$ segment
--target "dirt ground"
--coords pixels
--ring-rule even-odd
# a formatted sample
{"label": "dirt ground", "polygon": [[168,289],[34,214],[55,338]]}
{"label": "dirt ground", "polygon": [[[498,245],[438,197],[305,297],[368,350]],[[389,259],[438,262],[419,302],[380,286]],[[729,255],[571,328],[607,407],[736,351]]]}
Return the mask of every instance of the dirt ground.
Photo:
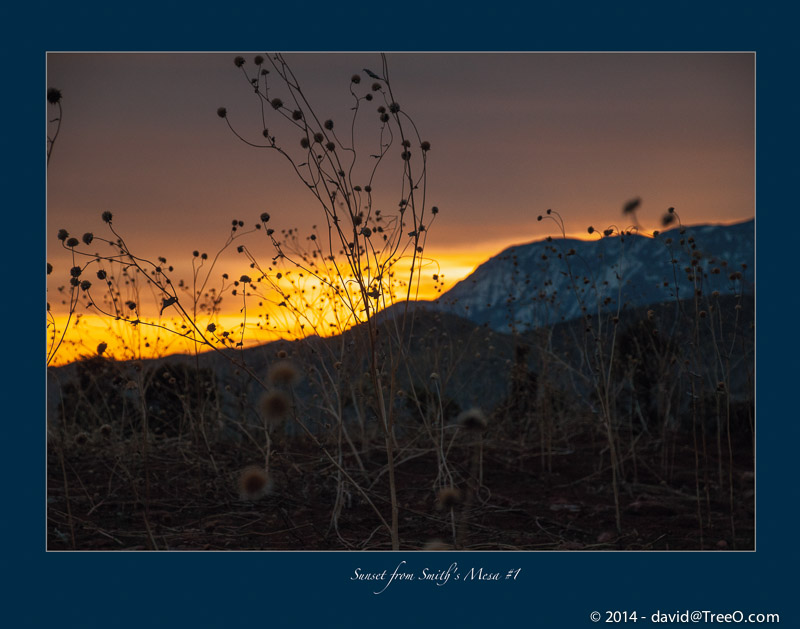
{"label": "dirt ground", "polygon": [[[611,470],[600,443],[585,436],[543,458],[537,448],[497,438],[484,443],[481,458],[475,446],[455,448],[447,457],[455,478],[461,479],[461,501],[450,509],[438,507],[433,485],[438,470],[435,452],[409,449],[398,452],[397,477],[401,550],[455,548],[466,550],[753,550],[755,541],[753,446],[740,444],[720,462],[709,445],[695,447],[685,435],[667,447],[662,443],[639,448],[625,457],[619,487],[620,525],[618,529]],[[256,501],[242,500],[238,483],[242,469],[259,462],[259,453],[237,444],[207,446],[170,439],[150,441],[145,456],[138,442],[116,443],[97,437],[79,445],[48,447],[48,550],[389,550],[391,539],[375,511],[352,485],[345,485],[337,507],[337,471],[314,447],[295,440],[277,444],[271,463],[270,492]],[[388,476],[378,448],[361,459],[366,471],[361,477],[356,460],[343,459],[386,521],[390,519]],[[484,477],[479,491],[474,489],[480,473]]]}

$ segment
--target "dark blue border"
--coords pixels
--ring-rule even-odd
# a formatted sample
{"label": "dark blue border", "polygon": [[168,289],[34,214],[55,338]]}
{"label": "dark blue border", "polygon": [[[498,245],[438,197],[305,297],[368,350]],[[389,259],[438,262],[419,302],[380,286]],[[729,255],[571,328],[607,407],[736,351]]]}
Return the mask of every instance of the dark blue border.
{"label": "dark blue border", "polygon": [[[680,3],[565,3],[519,9],[507,3],[490,5],[406,3],[303,3],[300,9],[281,3],[125,3],[27,3],[5,9],[6,75],[3,103],[6,212],[4,317],[6,338],[4,501],[6,569],[2,616],[9,627],[304,627],[318,624],[353,628],[369,622],[382,627],[512,625],[550,627],[588,627],[591,610],[692,610],[779,612],[784,624],[795,625],[797,553],[796,525],[798,421],[795,407],[797,343],[794,327],[798,298],[788,253],[795,253],[797,193],[788,189],[796,180],[796,120],[790,120],[786,81],[795,82],[794,19],[758,2],[748,6],[720,3],[681,7]],[[470,555],[313,553],[113,554],[45,553],[44,456],[43,283],[45,216],[42,126],[45,50],[261,50],[732,50],[757,52],[758,102],[757,272],[758,276],[758,550],[754,553],[501,553]],[[452,561],[502,572],[522,567],[518,581],[495,583],[462,583],[438,588],[427,583],[398,584],[376,597],[370,585],[349,581],[355,568],[389,570],[404,559],[411,568],[446,567]]]}

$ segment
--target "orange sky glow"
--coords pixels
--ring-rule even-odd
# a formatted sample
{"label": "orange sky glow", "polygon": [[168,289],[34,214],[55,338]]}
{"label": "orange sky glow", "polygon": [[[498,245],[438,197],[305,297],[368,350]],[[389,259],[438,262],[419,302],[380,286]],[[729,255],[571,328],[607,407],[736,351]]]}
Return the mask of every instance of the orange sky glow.
{"label": "orange sky glow", "polygon": [[[262,142],[265,124],[298,163],[303,158],[296,129],[263,119],[250,85],[233,62],[234,53],[150,54],[48,54],[48,86],[62,90],[61,123],[47,171],[47,261],[53,268],[47,279],[49,365],[59,365],[96,354],[102,342],[107,356],[122,359],[196,352],[189,321],[171,304],[160,315],[163,293],[93,257],[108,256],[114,236],[100,218],[103,211],[113,212],[113,228],[137,256],[150,261],[166,260],[182,306],[204,334],[213,322],[212,344],[250,346],[270,340],[336,332],[349,324],[342,313],[335,316],[318,283],[294,270],[277,281],[273,247],[255,227],[263,211],[270,214],[269,226],[279,233],[292,229],[305,244],[323,220],[319,205],[285,160],[270,150],[256,149],[236,138],[226,123],[250,143]],[[633,197],[643,200],[636,217],[644,234],[656,230],[667,207],[676,207],[684,224],[738,222],[755,216],[755,55],[748,53],[394,53],[387,56],[393,95],[412,119],[421,140],[430,141],[424,191],[426,242],[416,298],[433,299],[508,246],[561,235],[559,224],[537,218],[551,208],[563,217],[566,235],[589,239],[586,228],[631,227],[620,208]],[[378,145],[376,103],[363,100],[371,85],[362,68],[381,69],[377,53],[286,54],[320,119],[332,118],[336,130],[348,129],[356,93],[364,110],[361,159],[354,169],[353,184],[367,181]],[[403,193],[399,142],[387,152],[386,170],[373,179],[374,206],[391,215]],[[252,258],[271,280],[291,292],[287,277],[302,283],[297,304],[305,319],[302,330],[276,290],[258,282]],[[89,231],[95,240],[71,249],[55,236],[61,228],[77,239]],[[92,285],[88,291],[70,287],[70,269],[78,265]],[[245,299],[234,282],[243,275],[253,276],[252,294]],[[384,284],[381,303],[403,298],[399,288]],[[95,274],[102,268],[114,276],[115,296]],[[53,137],[56,107],[47,106],[47,137]],[[244,223],[234,242],[228,242],[232,220]],[[415,138],[410,165],[420,168],[419,142]],[[115,308],[138,325],[115,320]],[[201,288],[196,315],[191,294]],[[137,302],[136,311],[124,310],[127,299]],[[429,224],[432,205],[442,210]],[[226,121],[217,116],[219,106],[227,109]],[[238,243],[246,244],[247,256],[236,251]],[[243,69],[253,71],[251,52]],[[354,72],[364,80],[350,84]],[[99,307],[113,316],[98,315]]]}
{"label": "orange sky glow", "polygon": [[[87,303],[89,297],[76,288],[74,294],[81,301],[71,316],[67,305],[62,303],[60,308],[53,308],[53,317],[48,319],[48,352],[54,354],[50,364],[56,366],[97,355],[99,346],[103,345],[102,355],[120,360],[154,358],[168,354],[188,354],[211,350],[209,343],[216,347],[250,347],[279,339],[291,339],[336,333],[348,328],[354,319],[345,310],[337,317],[322,297],[311,298],[312,309],[295,300],[287,306],[279,306],[284,297],[269,290],[243,296],[239,290],[238,295],[224,294],[217,310],[200,306],[197,316],[190,305],[185,306],[191,317],[176,316],[174,308],[160,314],[161,295],[151,294],[142,300],[140,290],[137,309],[134,313],[121,308],[121,319],[101,314]],[[472,272],[486,258],[480,255],[443,252],[435,256],[426,256],[422,259],[418,286],[412,291],[412,299],[433,300]],[[310,295],[320,290],[320,282],[310,279],[302,286]],[[396,289],[386,305],[406,299],[405,289]],[[99,308],[108,314],[116,314],[115,310],[93,294]],[[247,267],[242,267],[230,274],[232,278],[253,272]],[[281,285],[286,295],[293,295],[293,286],[283,279]],[[397,264],[399,275],[411,271],[408,262]],[[71,292],[65,287],[59,293],[68,304]],[[216,326],[212,334],[206,330],[211,322]],[[192,329],[191,320],[196,322],[198,330]],[[140,322],[131,326],[131,320]]]}

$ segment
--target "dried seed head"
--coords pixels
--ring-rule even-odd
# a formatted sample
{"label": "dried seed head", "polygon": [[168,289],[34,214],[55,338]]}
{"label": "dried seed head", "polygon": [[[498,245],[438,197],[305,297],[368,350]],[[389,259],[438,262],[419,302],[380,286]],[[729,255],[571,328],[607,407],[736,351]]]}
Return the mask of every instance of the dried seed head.
{"label": "dried seed head", "polygon": [[240,56],[236,56],[234,59],[234,63],[236,67],[241,67],[244,65],[245,61],[244,57]]}
{"label": "dried seed head", "polygon": [[457,421],[463,429],[473,432],[482,432],[488,427],[488,420],[485,414],[479,408],[472,408],[463,412],[458,416]]}
{"label": "dried seed head", "polygon": [[298,382],[300,375],[293,363],[287,360],[281,360],[273,365],[270,369],[268,375],[270,382],[275,385],[292,386]]}
{"label": "dried seed head", "polygon": [[453,487],[447,487],[440,490],[437,495],[437,508],[444,510],[450,510],[460,504],[462,497],[460,490]]}
{"label": "dried seed head", "polygon": [[453,550],[452,545],[447,544],[442,541],[438,539],[433,539],[428,542],[423,546],[422,550],[427,551],[438,551]]}
{"label": "dried seed head", "polygon": [[49,88],[47,92],[47,100],[50,104],[54,105],[59,103],[62,97],[62,94],[60,90],[55,88]]}
{"label": "dried seed head", "polygon": [[227,111],[225,107],[219,107],[217,110],[217,115],[221,118],[225,119],[227,115]]}
{"label": "dried seed head", "polygon": [[247,500],[254,501],[260,499],[269,492],[270,484],[270,480],[265,470],[256,466],[251,466],[242,471],[239,477],[238,483],[240,496],[242,500]]}
{"label": "dried seed head", "polygon": [[291,402],[288,396],[281,391],[276,390],[265,393],[260,400],[260,410],[264,419],[271,423],[276,423],[284,419],[288,414],[291,409]]}
{"label": "dried seed head", "polygon": [[637,197],[625,203],[622,210],[623,214],[628,214],[634,212],[640,206],[641,202],[641,198]]}

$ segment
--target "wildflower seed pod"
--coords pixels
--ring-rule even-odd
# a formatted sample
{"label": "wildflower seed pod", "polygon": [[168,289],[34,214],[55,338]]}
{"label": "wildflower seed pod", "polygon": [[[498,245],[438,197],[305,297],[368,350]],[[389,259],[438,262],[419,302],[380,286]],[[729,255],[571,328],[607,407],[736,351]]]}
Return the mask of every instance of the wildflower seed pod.
{"label": "wildflower seed pod", "polygon": [[292,386],[299,381],[300,375],[293,363],[287,360],[281,360],[273,365],[269,370],[268,377],[271,383],[275,385]]}
{"label": "wildflower seed pod", "polygon": [[462,499],[462,494],[457,488],[451,487],[447,487],[440,490],[437,494],[437,507],[441,510],[449,510],[459,505]]}
{"label": "wildflower seed pod", "polygon": [[242,471],[238,478],[239,492],[241,499],[251,501],[255,501],[263,497],[269,492],[270,486],[270,480],[266,471],[259,467],[255,466],[251,466]]}
{"label": "wildflower seed pod", "polygon": [[264,419],[269,423],[274,424],[279,422],[287,416],[291,409],[291,401],[287,395],[281,391],[269,391],[262,396],[260,403],[260,411]]}
{"label": "wildflower seed pod", "polygon": [[47,92],[47,101],[52,105],[58,104],[62,98],[62,94],[60,90],[55,88],[49,88]]}
{"label": "wildflower seed pod", "polygon": [[485,414],[479,408],[472,408],[463,412],[458,416],[457,421],[462,428],[470,432],[483,432],[488,426],[488,420]]}
{"label": "wildflower seed pod", "polygon": [[422,550],[427,551],[440,551],[453,550],[453,546],[445,543],[438,539],[433,539],[428,542],[423,546]]}

